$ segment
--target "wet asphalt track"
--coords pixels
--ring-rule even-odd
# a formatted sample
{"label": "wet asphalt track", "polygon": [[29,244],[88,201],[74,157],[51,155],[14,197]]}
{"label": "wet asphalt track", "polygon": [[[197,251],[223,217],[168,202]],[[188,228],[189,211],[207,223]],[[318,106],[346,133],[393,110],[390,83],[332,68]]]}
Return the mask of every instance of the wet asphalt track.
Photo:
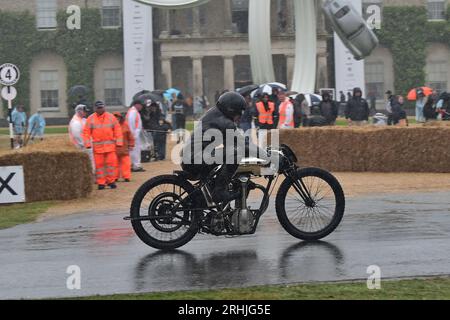
{"label": "wet asphalt track", "polygon": [[[0,299],[59,297],[67,297],[100,294],[127,293],[250,286],[254,285],[362,279],[367,279],[366,269],[370,265],[379,265],[383,277],[406,277],[450,274],[450,193],[429,193],[348,199],[346,215],[339,229],[321,243],[304,243],[293,238],[282,229],[277,220],[273,209],[262,219],[256,235],[230,239],[200,235],[179,251],[171,253],[161,253],[146,246],[135,236],[129,223],[122,220],[126,212],[83,214],[60,218],[0,231]],[[81,269],[81,290],[70,291],[66,287],[66,270],[69,265],[78,265]]]}

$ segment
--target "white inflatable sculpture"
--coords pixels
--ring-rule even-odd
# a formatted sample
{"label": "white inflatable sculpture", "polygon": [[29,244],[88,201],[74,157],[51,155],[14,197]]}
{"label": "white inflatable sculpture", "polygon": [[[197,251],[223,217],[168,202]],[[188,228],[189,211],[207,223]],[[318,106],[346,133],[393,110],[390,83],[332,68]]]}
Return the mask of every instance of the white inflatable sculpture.
{"label": "white inflatable sculpture", "polygon": [[[317,36],[316,31],[316,1],[306,0],[293,0],[295,4],[296,42],[296,53],[293,83],[291,90],[299,92],[313,92],[315,87],[316,75]],[[324,0],[322,9],[334,30],[358,61],[371,54],[378,44],[378,40],[376,36],[349,0]],[[270,5],[270,0],[249,0],[249,42],[253,79],[254,83],[268,83],[274,81],[274,71],[272,59],[270,27]],[[155,7],[177,9],[199,6],[211,0],[134,0]]]}
{"label": "white inflatable sculpture", "polygon": [[163,8],[179,9],[184,8],[192,7],[200,5],[210,1],[211,0],[134,0],[136,1],[144,4],[148,4],[154,7]]}

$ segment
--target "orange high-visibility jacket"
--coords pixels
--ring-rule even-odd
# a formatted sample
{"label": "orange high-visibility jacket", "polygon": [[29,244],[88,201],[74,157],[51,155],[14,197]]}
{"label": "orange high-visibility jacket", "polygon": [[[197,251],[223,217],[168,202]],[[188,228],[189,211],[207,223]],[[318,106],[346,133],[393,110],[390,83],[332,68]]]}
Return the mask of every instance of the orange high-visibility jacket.
{"label": "orange high-visibility jacket", "polygon": [[129,128],[129,127],[126,121],[121,125],[121,126],[123,138],[123,146],[119,146],[116,148],[116,152],[118,156],[124,156],[129,155],[129,151],[135,147],[135,140],[133,135]]}
{"label": "orange high-visibility jacket", "polygon": [[256,105],[258,113],[258,122],[261,124],[267,124],[271,125],[274,123],[273,120],[273,114],[275,110],[275,103],[268,101],[269,110],[266,110],[265,106],[264,106],[263,102],[258,102]]}
{"label": "orange high-visibility jacket", "polygon": [[[284,125],[288,117],[287,112],[287,108],[292,105],[288,98],[285,101],[280,104],[279,111],[279,122],[280,126]],[[295,124],[294,123],[294,118],[292,114],[289,124],[288,122],[288,125],[289,127],[294,128]]]}
{"label": "orange high-visibility jacket", "polygon": [[116,151],[116,146],[123,146],[123,139],[121,127],[117,120],[111,113],[106,112],[100,116],[95,113],[88,118],[85,125],[83,134],[85,146],[87,148],[93,147],[94,153],[107,153]]}

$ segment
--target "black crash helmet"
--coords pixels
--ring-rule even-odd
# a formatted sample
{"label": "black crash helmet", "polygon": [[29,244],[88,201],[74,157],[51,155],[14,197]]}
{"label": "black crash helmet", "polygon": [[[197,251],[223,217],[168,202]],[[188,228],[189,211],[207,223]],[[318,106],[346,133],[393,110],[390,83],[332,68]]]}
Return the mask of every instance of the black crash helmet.
{"label": "black crash helmet", "polygon": [[243,96],[235,92],[227,92],[220,96],[217,105],[218,109],[228,118],[232,120],[237,116],[241,116],[247,105],[246,101]]}

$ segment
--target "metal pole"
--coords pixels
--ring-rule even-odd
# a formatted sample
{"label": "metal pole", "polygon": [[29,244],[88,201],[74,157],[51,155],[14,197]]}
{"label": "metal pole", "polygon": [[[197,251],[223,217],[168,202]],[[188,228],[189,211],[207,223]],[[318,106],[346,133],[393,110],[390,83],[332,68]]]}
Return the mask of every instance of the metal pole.
{"label": "metal pole", "polygon": [[12,111],[12,100],[8,100],[8,106],[9,112],[8,110],[9,118],[9,125],[10,137],[11,149],[14,149],[14,135],[13,128]]}

